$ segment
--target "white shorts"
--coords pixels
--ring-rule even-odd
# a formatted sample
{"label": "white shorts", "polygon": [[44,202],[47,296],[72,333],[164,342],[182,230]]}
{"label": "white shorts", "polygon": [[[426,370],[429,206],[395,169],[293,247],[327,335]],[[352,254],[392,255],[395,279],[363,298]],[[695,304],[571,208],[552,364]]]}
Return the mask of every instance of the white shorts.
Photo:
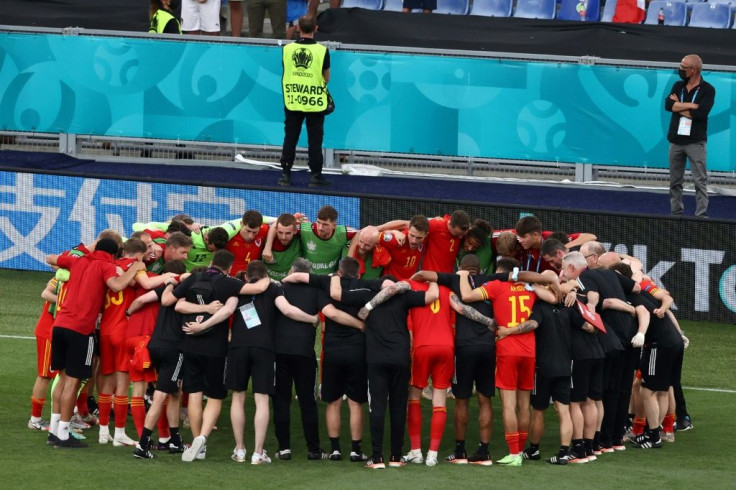
{"label": "white shorts", "polygon": [[200,31],[208,33],[220,33],[220,0],[206,0],[203,4],[197,0],[182,0],[182,31],[186,32],[195,31]]}

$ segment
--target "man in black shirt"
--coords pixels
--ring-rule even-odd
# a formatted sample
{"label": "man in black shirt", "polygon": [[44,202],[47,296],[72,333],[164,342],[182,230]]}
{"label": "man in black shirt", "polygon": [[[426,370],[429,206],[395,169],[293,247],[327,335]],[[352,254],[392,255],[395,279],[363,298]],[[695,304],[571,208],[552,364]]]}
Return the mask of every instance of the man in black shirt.
{"label": "man in black shirt", "polygon": [[[279,444],[278,458],[284,460],[291,459],[290,414],[291,414],[292,386],[295,389],[301,413],[301,420],[308,451],[308,460],[321,460],[328,456],[320,447],[318,424],[318,413],[315,393],[317,370],[317,363],[314,350],[316,330],[313,325],[293,320],[282,314],[277,314],[275,339],[276,357],[276,368],[275,391],[273,398],[274,424],[276,437]],[[282,288],[284,295],[289,302],[309,314],[317,314],[330,300],[324,291],[306,284],[283,283]],[[305,258],[296,258],[290,272],[311,273],[311,264]]]}
{"label": "man in black shirt", "polygon": [[[333,298],[333,302],[322,309],[325,316],[325,330],[323,350],[321,399],[328,404],[325,415],[328,435],[332,444],[329,459],[334,461],[342,459],[339,437],[341,425],[340,413],[344,394],[347,396],[350,413],[350,420],[352,445],[350,457],[351,462],[363,462],[367,460],[361,449],[364,412],[362,405],[368,401],[367,392],[367,368],[365,360],[365,342],[364,325],[357,317],[360,306],[349,306]],[[355,259],[348,257],[340,262],[337,275],[344,289],[365,289],[375,292],[380,290],[383,281],[361,281],[357,279],[360,266]],[[305,282],[326,292],[330,291],[330,277],[325,275],[295,273],[284,278],[283,283],[291,283]],[[345,313],[339,320],[334,316],[340,312]]]}
{"label": "man in black shirt", "polygon": [[548,408],[550,397],[553,400],[560,424],[560,449],[556,455],[546,459],[547,463],[564,465],[578,458],[569,452],[573,431],[573,427],[570,414],[572,361],[572,330],[590,329],[578,312],[572,308],[566,308],[562,304],[552,305],[543,301],[536,301],[530,319],[514,328],[499,330],[499,339],[509,335],[524,333],[535,330],[536,356],[535,382],[531,397],[532,412],[530,430],[530,447],[524,450],[525,459],[539,459],[539,445],[544,429],[544,411]]}
{"label": "man in black shirt", "polygon": [[[194,439],[191,447],[182,453],[182,461],[191,462],[196,458],[203,459],[206,453],[206,441],[214,426],[221,410],[222,401],[227,395],[224,379],[228,342],[228,325],[226,320],[203,329],[195,329],[185,337],[181,347],[184,357],[182,370],[183,390],[189,394],[188,414]],[[233,254],[226,250],[218,250],[213,257],[211,266],[205,271],[191,276],[171,291],[165,291],[161,300],[167,304],[176,302],[176,311],[183,314],[185,322],[199,322],[206,319],[207,315],[192,313],[192,303],[201,305],[216,300],[225,304],[229,298],[241,294],[257,294],[265,290],[271,282],[266,278],[254,284],[245,285],[242,281],[228,276],[234,259]],[[208,398],[206,407],[202,411],[203,396]]]}
{"label": "man in black shirt", "polygon": [[[584,295],[585,302],[590,311],[599,311],[607,331],[599,336],[605,355],[603,371],[603,403],[597,402],[601,449],[597,449],[598,442],[584,437],[586,455],[589,462],[596,459],[596,452],[609,452],[615,449],[625,449],[622,439],[628,411],[628,405],[631,392],[631,381],[636,363],[637,355],[631,347],[630,342],[637,328],[632,315],[634,310],[626,301],[624,287],[621,282],[627,279],[607,269],[588,269],[585,255],[579,252],[572,252],[563,259],[562,275],[565,279],[577,281],[580,295]],[[626,284],[626,291],[632,291],[638,287],[630,278]],[[611,298],[610,307],[604,310],[602,306],[603,300]],[[599,415],[603,409],[603,420]],[[624,383],[623,379],[629,380]]]}
{"label": "man in black shirt", "polygon": [[359,307],[370,303],[370,314],[366,317],[366,357],[368,368],[368,385],[370,409],[370,425],[372,445],[372,456],[366,463],[366,468],[379,469],[385,468],[383,457],[383,441],[386,407],[390,407],[391,454],[388,466],[399,467],[406,464],[402,456],[408,398],[408,386],[410,378],[410,337],[407,325],[407,316],[411,308],[424,306],[438,299],[438,286],[432,282],[428,291],[411,291],[407,282],[397,283],[385,289],[377,295],[375,291],[365,288],[346,289],[341,287],[340,281],[334,281],[332,292],[344,304]]}
{"label": "man in black shirt", "polygon": [[696,192],[696,216],[707,217],[708,197],[707,190],[706,151],[708,115],[714,103],[715,89],[712,85],[702,79],[702,60],[698,55],[690,54],[683,58],[679,67],[678,74],[682,80],[674,84],[664,104],[665,111],[672,112],[667,138],[670,143],[669,155],[670,169],[670,195],[671,215],[681,216],[684,210],[682,196],[684,176],[687,160],[689,159]]}
{"label": "man in black shirt", "polygon": [[[237,311],[234,317],[232,332],[228,353],[228,363],[226,373],[226,385],[232,392],[231,420],[236,444],[232,457],[235,462],[244,462],[246,454],[243,435],[245,420],[244,406],[246,390],[251,379],[256,408],[254,418],[255,442],[250,464],[271,463],[263,447],[269,419],[269,396],[274,395],[275,369],[276,356],[274,339],[277,310],[294,321],[306,323],[316,326],[319,322],[319,316],[315,314],[307,314],[287,301],[280,286],[275,283],[270,283],[264,292],[251,296],[240,296]],[[268,271],[266,265],[257,259],[248,264],[246,275],[248,283],[252,284],[264,279],[268,280]]]}

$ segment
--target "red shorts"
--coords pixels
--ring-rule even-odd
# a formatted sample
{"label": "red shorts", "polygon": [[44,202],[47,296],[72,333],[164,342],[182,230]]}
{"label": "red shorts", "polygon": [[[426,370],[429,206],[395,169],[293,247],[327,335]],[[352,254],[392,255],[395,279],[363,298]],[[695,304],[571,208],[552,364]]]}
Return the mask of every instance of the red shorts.
{"label": "red shorts", "polygon": [[504,390],[532,390],[534,387],[535,365],[535,357],[507,356],[498,356],[496,363],[496,388]]}
{"label": "red shorts", "polygon": [[128,355],[129,378],[130,382],[143,382],[152,383],[157,380],[155,371],[151,364],[148,353],[147,344],[150,336],[136,336],[126,339],[126,347]]}
{"label": "red shorts", "polygon": [[450,346],[434,345],[436,346],[422,346],[414,349],[412,356],[411,381],[411,386],[424,389],[428,384],[428,378],[431,376],[434,388],[445,389],[450,387],[454,371],[454,347]]}
{"label": "red shorts", "polygon": [[125,335],[110,335],[108,336],[100,336],[100,372],[104,375],[110,375],[116,372],[128,372],[129,358],[125,345],[126,341]]}
{"label": "red shorts", "polygon": [[37,375],[41,377],[48,378],[54,377],[58,372],[51,370],[51,338],[36,337],[37,355]]}

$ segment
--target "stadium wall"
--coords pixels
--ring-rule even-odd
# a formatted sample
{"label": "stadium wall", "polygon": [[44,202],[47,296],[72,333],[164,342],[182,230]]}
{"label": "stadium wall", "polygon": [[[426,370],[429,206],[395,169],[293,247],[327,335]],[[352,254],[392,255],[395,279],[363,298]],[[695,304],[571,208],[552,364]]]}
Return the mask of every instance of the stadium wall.
{"label": "stadium wall", "polygon": [[[376,47],[334,46],[330,89],[338,108],[326,121],[325,147],[343,150],[666,168],[668,115],[662,103],[677,75],[670,69],[641,66],[585,65],[571,59],[527,61],[491,58],[481,53],[402,53],[382,51]],[[0,130],[280,146],[283,136],[283,104],[281,92],[281,51],[275,40],[263,45],[129,37],[95,34],[72,35],[0,31]],[[732,96],[736,74],[712,70],[704,75],[718,93],[709,124],[709,171],[736,172],[736,148],[730,140],[736,105]],[[298,145],[306,147],[306,134]]]}
{"label": "stadium wall", "polygon": [[356,227],[403,218],[408,219],[416,212],[431,216],[441,215],[458,208],[467,210],[473,218],[485,218],[497,229],[513,227],[520,216],[531,213],[539,217],[549,230],[593,232],[607,248],[638,257],[654,280],[673,294],[677,315],[684,319],[733,323],[736,318],[736,259],[733,224],[713,221],[570,211],[532,207],[487,205],[460,201],[432,201],[380,197],[341,196],[222,187],[213,187],[9,172],[0,172],[0,267],[27,270],[49,270],[44,261],[45,255],[66,249],[80,242],[91,242],[101,229],[112,228],[124,235],[131,232],[133,222],[165,221],[174,214],[183,212],[206,224],[215,224],[241,217],[244,210],[253,208],[273,217],[283,212],[301,212],[313,219],[321,205],[330,204],[339,210],[341,223]]}

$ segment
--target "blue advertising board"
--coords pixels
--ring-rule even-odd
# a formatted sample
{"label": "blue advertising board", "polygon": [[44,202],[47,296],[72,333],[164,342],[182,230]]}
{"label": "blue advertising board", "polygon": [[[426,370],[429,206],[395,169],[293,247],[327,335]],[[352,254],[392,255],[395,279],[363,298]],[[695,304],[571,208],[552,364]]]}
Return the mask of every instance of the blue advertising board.
{"label": "blue advertising board", "polygon": [[[662,105],[677,77],[674,70],[650,68],[533,61],[517,61],[449,56],[332,50],[330,88],[338,109],[327,118],[324,146],[335,149],[667,168],[667,129],[670,117]],[[283,142],[283,103],[281,91],[281,55],[279,47],[153,39],[0,32],[0,129],[6,130],[188,140],[278,146]],[[729,138],[736,110],[733,94],[735,73],[705,72],[703,77],[715,86],[718,95],[709,120],[709,170],[736,171],[736,148]],[[299,145],[307,146],[304,133]]]}
{"label": "blue advertising board", "polygon": [[46,255],[58,253],[81,243],[90,243],[102,229],[114,229],[123,236],[130,235],[134,222],[166,221],[176,214],[185,212],[202,224],[215,225],[241,217],[247,209],[256,209],[266,216],[275,217],[284,212],[301,212],[312,220],[316,219],[317,210],[324,205],[332,205],[339,211],[339,223],[359,227],[359,199],[355,198],[199,186],[152,183],[8,172],[0,172],[0,268],[35,270],[48,270],[45,260]]}

